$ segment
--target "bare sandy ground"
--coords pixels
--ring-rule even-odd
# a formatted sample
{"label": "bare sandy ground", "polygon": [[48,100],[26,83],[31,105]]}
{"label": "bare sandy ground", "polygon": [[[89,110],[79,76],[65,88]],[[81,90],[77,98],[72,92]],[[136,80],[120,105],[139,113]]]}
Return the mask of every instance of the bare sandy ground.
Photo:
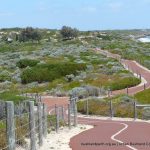
{"label": "bare sandy ground", "polygon": [[43,146],[38,150],[71,150],[71,148],[69,146],[70,139],[74,136],[82,132],[90,129],[94,127],[93,126],[87,125],[80,125],[80,124],[76,127],[72,127],[71,131],[70,129],[69,131],[68,127],[61,128],[59,131],[59,133],[57,133],[54,131],[53,131],[49,134],[48,135],[44,142]]}
{"label": "bare sandy ground", "polygon": [[[93,126],[89,125],[84,125],[79,124],[78,127],[72,127],[71,131],[70,129],[69,131],[68,127],[61,128],[59,131],[59,133],[57,133],[54,131],[51,132],[44,141],[44,143],[42,147],[38,149],[41,150],[71,150],[70,146],[69,145],[70,139],[76,135],[77,135],[82,132],[93,128]],[[94,119],[105,120],[122,121],[134,121],[134,119],[132,118],[120,118],[114,117],[112,118],[108,117],[92,116],[81,115],[77,116],[80,117],[84,119],[85,118],[93,119],[94,122]],[[137,118],[136,122],[145,122],[150,123],[150,120],[146,121],[138,119]]]}

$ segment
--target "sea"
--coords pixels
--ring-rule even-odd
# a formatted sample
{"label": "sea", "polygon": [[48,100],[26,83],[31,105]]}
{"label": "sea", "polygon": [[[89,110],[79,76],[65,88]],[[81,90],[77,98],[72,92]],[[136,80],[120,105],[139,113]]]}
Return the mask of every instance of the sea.
{"label": "sea", "polygon": [[139,38],[138,40],[144,43],[150,43],[150,36],[145,36],[147,37]]}

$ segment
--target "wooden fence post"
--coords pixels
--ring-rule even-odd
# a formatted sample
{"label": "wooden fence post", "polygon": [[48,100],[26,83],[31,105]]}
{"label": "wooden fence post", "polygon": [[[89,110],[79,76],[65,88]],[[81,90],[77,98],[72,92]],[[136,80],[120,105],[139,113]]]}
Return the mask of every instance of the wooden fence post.
{"label": "wooden fence post", "polygon": [[89,113],[89,100],[86,100],[86,114],[88,117]]}
{"label": "wooden fence post", "polygon": [[15,150],[16,146],[15,145],[15,120],[14,116],[15,118],[14,113],[14,103],[10,101],[6,102],[6,108],[7,120],[6,124],[7,128],[7,140],[8,144],[7,142],[8,146],[8,150]]}
{"label": "wooden fence post", "polygon": [[30,150],[36,150],[36,145],[35,130],[35,121],[34,106],[34,102],[33,101],[29,101],[29,121],[30,135],[30,142],[31,140],[30,145]]}
{"label": "wooden fence post", "polygon": [[62,120],[64,120],[64,106],[61,107],[62,113]]}
{"label": "wooden fence post", "polygon": [[58,133],[59,127],[59,107],[56,107],[56,133]]}
{"label": "wooden fence post", "polygon": [[39,95],[39,102],[42,102],[42,97],[43,96]]}
{"label": "wooden fence post", "polygon": [[129,88],[127,86],[127,96],[129,93]]}
{"label": "wooden fence post", "polygon": [[36,92],[34,96],[36,102],[37,104],[37,99]]}
{"label": "wooden fence post", "polygon": [[70,99],[70,111],[72,115],[73,109],[72,110],[73,107],[73,101],[74,100]]}
{"label": "wooden fence post", "polygon": [[144,90],[146,90],[146,84],[144,82]]}
{"label": "wooden fence post", "polygon": [[140,80],[142,79],[141,73],[139,76]]}
{"label": "wooden fence post", "polygon": [[34,98],[33,93],[31,93],[32,100]]}
{"label": "wooden fence post", "polygon": [[42,107],[41,103],[38,103],[38,125],[39,139],[39,146],[42,146],[43,144],[43,128],[42,125],[43,127],[42,120]]}
{"label": "wooden fence post", "polygon": [[70,130],[71,128],[71,111],[70,104],[68,104],[68,124]]}
{"label": "wooden fence post", "polygon": [[74,125],[76,128],[77,124],[77,107],[76,100],[73,100],[73,104],[74,112]]}
{"label": "wooden fence post", "polygon": [[57,115],[57,105],[55,103],[55,115]]}
{"label": "wooden fence post", "polygon": [[136,105],[136,101],[134,101],[134,120],[138,119],[137,118],[137,114]]}
{"label": "wooden fence post", "polygon": [[47,105],[45,104],[43,104],[43,134],[46,139],[47,135],[47,131],[48,133],[47,128]]}
{"label": "wooden fence post", "polygon": [[113,118],[113,108],[112,99],[110,99],[110,117]]}

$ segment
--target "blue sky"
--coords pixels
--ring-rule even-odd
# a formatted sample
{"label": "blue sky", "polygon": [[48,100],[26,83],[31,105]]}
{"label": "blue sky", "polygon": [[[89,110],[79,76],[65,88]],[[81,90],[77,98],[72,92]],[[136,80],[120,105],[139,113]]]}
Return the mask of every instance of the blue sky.
{"label": "blue sky", "polygon": [[0,0],[0,28],[9,27],[24,27],[29,26],[47,28],[54,28],[52,29],[60,28],[64,25],[75,27],[81,30],[92,30],[115,29],[121,29],[150,28],[150,0]]}

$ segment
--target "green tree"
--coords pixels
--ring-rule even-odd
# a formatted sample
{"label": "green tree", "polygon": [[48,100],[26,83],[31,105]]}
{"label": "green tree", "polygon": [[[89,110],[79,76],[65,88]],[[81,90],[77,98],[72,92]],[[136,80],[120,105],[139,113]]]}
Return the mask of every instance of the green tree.
{"label": "green tree", "polygon": [[21,31],[21,33],[19,37],[19,41],[22,42],[31,41],[29,40],[34,41],[38,41],[38,43],[41,39],[41,35],[38,30],[31,27],[29,27],[25,28],[25,29]]}
{"label": "green tree", "polygon": [[60,32],[64,40],[65,39],[72,39],[77,37],[79,32],[76,28],[72,28],[67,26],[63,26]]}

